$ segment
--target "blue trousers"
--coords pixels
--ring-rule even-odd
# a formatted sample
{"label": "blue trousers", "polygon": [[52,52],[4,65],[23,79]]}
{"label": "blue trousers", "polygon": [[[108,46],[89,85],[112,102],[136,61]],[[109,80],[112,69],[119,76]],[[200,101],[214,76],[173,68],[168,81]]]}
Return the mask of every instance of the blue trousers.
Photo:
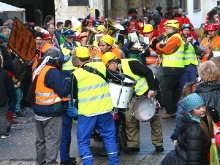
{"label": "blue trousers", "polygon": [[106,114],[97,115],[97,116],[88,117],[81,115],[78,116],[77,133],[77,139],[79,152],[82,159],[84,165],[94,165],[93,158],[93,156],[90,149],[90,141],[92,134],[93,130],[96,128],[102,136],[103,140],[109,159],[109,165],[119,165],[119,159],[117,155],[118,151],[116,143],[116,134],[115,136],[116,131],[112,115],[110,113],[106,113]]}
{"label": "blue trousers", "polygon": [[23,93],[22,89],[18,87],[17,89],[16,87],[17,101],[15,108],[15,112],[19,112],[21,110],[20,103],[23,97]]}
{"label": "blue trousers", "polygon": [[60,153],[60,159],[62,162],[70,159],[70,154],[69,156],[70,151],[71,137],[72,122],[72,118],[65,114],[63,114],[62,119],[62,134],[61,138]]}
{"label": "blue trousers", "polygon": [[196,66],[192,64],[191,64],[187,66],[185,66],[185,70],[184,75],[183,73],[180,79],[180,93],[182,93],[183,87],[184,87],[186,83],[191,82],[196,82],[197,70]]}
{"label": "blue trousers", "polygon": [[7,94],[9,99],[8,104],[8,110],[14,112],[15,112],[15,109],[17,101],[17,97],[16,90],[14,89],[9,89],[11,90],[7,90]]}

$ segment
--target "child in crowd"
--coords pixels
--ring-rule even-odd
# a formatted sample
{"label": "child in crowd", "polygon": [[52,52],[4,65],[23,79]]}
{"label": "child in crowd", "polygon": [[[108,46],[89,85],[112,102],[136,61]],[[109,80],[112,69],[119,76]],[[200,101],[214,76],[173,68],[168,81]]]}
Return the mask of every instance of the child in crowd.
{"label": "child in crowd", "polygon": [[193,164],[208,165],[208,159],[207,155],[210,149],[211,143],[211,139],[214,138],[214,132],[212,120],[207,110],[206,111],[205,103],[201,97],[197,93],[193,93],[184,98],[182,101],[187,111],[183,115],[179,131],[178,142],[174,150],[167,154],[161,163],[161,165],[174,165],[180,164],[182,165]]}
{"label": "child in crowd", "polygon": [[7,120],[6,118],[7,114],[7,104],[8,100],[6,87],[7,87],[9,83],[9,79],[8,76],[7,71],[3,69],[3,58],[1,54],[0,56],[0,92],[1,90],[0,95],[0,137],[1,139],[8,138],[10,136],[7,130],[6,124]]}

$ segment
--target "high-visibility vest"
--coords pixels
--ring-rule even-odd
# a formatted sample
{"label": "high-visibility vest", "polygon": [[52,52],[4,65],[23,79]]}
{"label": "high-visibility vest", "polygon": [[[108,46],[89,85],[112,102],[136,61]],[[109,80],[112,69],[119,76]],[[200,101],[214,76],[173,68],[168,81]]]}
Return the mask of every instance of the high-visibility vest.
{"label": "high-visibility vest", "polygon": [[188,65],[192,64],[197,66],[198,64],[198,62],[194,47],[191,43],[190,41],[188,47],[189,48],[185,51],[184,55],[185,53],[185,66]]}
{"label": "high-visibility vest", "polygon": [[[90,116],[107,113],[113,109],[113,105],[112,100],[110,93],[108,84],[103,78],[96,74],[88,72],[82,68],[76,69],[73,73],[77,80],[78,90],[78,114],[81,115]],[[85,66],[90,66],[88,67],[96,68],[105,78],[106,76],[106,69],[105,65],[101,62],[92,62],[90,63],[86,63]]]}
{"label": "high-visibility vest", "polygon": [[130,68],[129,63],[129,61],[139,61],[136,59],[122,59],[121,61],[123,73],[133,78],[137,81],[137,84],[135,86],[135,91],[136,95],[140,96],[142,95],[149,89],[148,84],[148,83],[145,77],[142,77],[133,73]]}
{"label": "high-visibility vest", "polygon": [[[34,58],[34,60],[32,64],[32,71],[36,68],[39,62],[39,60],[38,53]],[[42,52],[43,53],[49,48],[52,46],[53,46],[53,45],[46,43],[42,46],[44,47],[40,47],[40,54]]]}
{"label": "high-visibility vest", "polygon": [[47,72],[48,72],[48,70],[55,67],[50,66],[46,65],[41,71],[39,75],[38,76],[36,84],[35,95],[35,103],[39,105],[50,105],[63,101],[71,100],[67,97],[63,98],[61,98],[55,93],[54,89],[46,87],[44,84],[44,80]]}
{"label": "high-visibility vest", "polygon": [[[78,67],[73,66],[72,61],[72,56],[71,56],[68,61],[63,63],[62,66],[62,70],[70,70],[71,71],[76,69]],[[60,46],[61,50],[64,56],[65,56],[69,55],[72,50],[71,50],[64,46],[64,44],[67,42],[65,42],[61,45]],[[76,41],[75,42],[77,47],[80,47],[80,43]]]}
{"label": "high-visibility vest", "polygon": [[[172,54],[169,55],[163,54],[162,61],[162,66],[165,67],[169,67],[184,68],[185,66],[185,62],[184,47],[184,42],[179,34],[177,32],[177,34],[172,35],[177,37],[181,40],[181,44],[177,51]],[[169,37],[168,42],[170,39]]]}
{"label": "high-visibility vest", "polygon": [[[118,48],[113,48],[111,49],[113,53],[117,56],[117,58],[121,59],[122,57],[121,56],[120,49]],[[96,56],[100,58],[104,55],[103,54],[101,51],[97,53]]]}
{"label": "high-visibility vest", "polygon": [[[211,46],[211,50],[220,51],[220,36],[218,36],[216,35],[215,37],[210,40]],[[209,56],[211,52],[212,51],[206,51],[202,57],[201,62],[203,62],[207,61]],[[200,47],[204,47],[204,45],[208,42],[209,38],[207,37],[205,38],[204,38],[200,44]]]}
{"label": "high-visibility vest", "polygon": [[[156,64],[160,64],[160,60],[158,60],[158,56],[155,51],[156,50],[154,50],[151,48],[149,48],[151,55],[146,57],[146,65]],[[153,37],[150,41],[151,44],[153,40],[157,38],[155,37]]]}

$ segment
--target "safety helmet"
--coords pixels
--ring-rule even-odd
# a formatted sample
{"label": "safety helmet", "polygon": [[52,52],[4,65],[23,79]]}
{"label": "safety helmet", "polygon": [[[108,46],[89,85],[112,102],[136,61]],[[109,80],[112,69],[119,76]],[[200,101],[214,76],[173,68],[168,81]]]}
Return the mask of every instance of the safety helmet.
{"label": "safety helmet", "polygon": [[164,27],[172,27],[178,29],[179,29],[179,21],[175,20],[169,20],[164,23]]}
{"label": "safety helmet", "polygon": [[81,39],[88,36],[88,33],[86,32],[84,32],[80,34],[80,39]]}
{"label": "safety helmet", "polygon": [[216,26],[214,24],[210,24],[208,25],[206,30],[211,31],[212,31],[216,30]]}
{"label": "safety helmet", "polygon": [[52,38],[50,34],[48,33],[43,33],[43,40],[48,40]]}
{"label": "safety helmet", "polygon": [[66,32],[65,30],[64,35],[66,38],[72,37],[76,36],[74,35],[74,31],[70,29],[66,30]]}
{"label": "safety helmet", "polygon": [[97,31],[100,32],[105,32],[106,30],[105,26],[101,25],[100,24],[97,28]]}
{"label": "safety helmet", "polygon": [[99,40],[102,41],[103,41],[111,46],[113,45],[114,41],[114,40],[110,35],[106,35],[104,36]]}
{"label": "safety helmet", "polygon": [[75,48],[76,50],[76,56],[80,58],[86,58],[90,57],[90,56],[88,48],[84,47],[77,47]]}
{"label": "safety helmet", "polygon": [[117,58],[115,54],[112,52],[105,52],[107,53],[103,54],[102,59],[102,63],[103,61],[104,65],[107,65],[108,62],[112,60]]}
{"label": "safety helmet", "polygon": [[181,27],[181,31],[185,29],[186,28],[190,29],[191,31],[191,28],[189,24],[183,24]]}
{"label": "safety helmet", "polygon": [[147,24],[146,26],[145,24],[143,31],[144,33],[148,33],[153,31],[153,26],[151,24]]}

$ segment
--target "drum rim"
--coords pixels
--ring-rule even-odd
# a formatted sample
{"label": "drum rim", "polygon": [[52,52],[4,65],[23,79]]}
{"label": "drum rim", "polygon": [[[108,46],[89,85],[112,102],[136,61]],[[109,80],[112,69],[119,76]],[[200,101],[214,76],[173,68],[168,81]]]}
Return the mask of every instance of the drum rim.
{"label": "drum rim", "polygon": [[[132,113],[136,118],[137,119],[140,121],[145,122],[150,121],[150,118],[151,120],[154,116],[156,111],[156,107],[157,107],[154,102],[155,101],[153,101],[147,97],[145,96],[136,100],[133,106],[133,113]],[[149,119],[145,120],[143,120],[138,117],[137,116],[135,113],[135,106],[138,100],[139,102],[143,100],[143,99],[147,99],[153,102],[155,106],[155,110],[154,115],[152,115]]]}
{"label": "drum rim", "polygon": [[112,79],[108,82],[110,83],[119,84],[123,84],[123,86],[130,86],[128,87],[135,85],[136,84],[136,80],[132,77],[125,74],[124,74],[126,78],[128,78],[132,80],[134,82],[126,82],[119,80]]}

